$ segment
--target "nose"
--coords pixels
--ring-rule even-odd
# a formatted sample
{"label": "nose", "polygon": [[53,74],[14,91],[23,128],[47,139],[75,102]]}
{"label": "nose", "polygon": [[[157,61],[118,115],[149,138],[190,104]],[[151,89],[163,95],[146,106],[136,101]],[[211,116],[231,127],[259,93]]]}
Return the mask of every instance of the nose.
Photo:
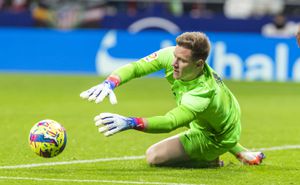
{"label": "nose", "polygon": [[173,63],[172,64],[173,67],[176,68],[178,67],[178,63],[177,59],[174,59]]}

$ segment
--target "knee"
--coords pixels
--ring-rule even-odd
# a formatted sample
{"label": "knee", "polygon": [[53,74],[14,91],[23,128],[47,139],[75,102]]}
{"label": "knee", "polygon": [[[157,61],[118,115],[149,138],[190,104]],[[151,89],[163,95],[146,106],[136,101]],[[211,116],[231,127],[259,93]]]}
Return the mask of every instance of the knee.
{"label": "knee", "polygon": [[151,147],[147,149],[146,154],[146,159],[148,164],[151,165],[159,165],[163,163],[163,161],[162,157],[159,153],[158,149],[155,147]]}

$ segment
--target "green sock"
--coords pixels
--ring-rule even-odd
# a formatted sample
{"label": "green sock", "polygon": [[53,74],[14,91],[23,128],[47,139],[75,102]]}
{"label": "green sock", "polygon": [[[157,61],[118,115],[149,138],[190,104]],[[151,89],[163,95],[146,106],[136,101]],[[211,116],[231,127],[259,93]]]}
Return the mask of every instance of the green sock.
{"label": "green sock", "polygon": [[238,142],[234,147],[229,150],[229,152],[236,156],[239,152],[243,151],[247,151],[247,149],[240,144]]}

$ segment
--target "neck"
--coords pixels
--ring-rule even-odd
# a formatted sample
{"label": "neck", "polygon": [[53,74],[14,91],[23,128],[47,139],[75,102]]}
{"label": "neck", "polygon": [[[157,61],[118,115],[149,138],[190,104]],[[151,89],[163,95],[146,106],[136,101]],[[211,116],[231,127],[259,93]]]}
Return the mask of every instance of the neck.
{"label": "neck", "polygon": [[191,81],[199,77],[203,74],[203,69],[197,73],[195,73],[195,74],[190,76],[185,79],[180,79],[185,82],[187,81]]}

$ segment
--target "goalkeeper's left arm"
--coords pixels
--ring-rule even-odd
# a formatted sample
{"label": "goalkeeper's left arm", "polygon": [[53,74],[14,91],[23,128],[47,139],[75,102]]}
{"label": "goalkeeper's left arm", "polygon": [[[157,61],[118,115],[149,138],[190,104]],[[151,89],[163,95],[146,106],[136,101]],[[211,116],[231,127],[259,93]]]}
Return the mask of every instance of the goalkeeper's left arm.
{"label": "goalkeeper's left arm", "polygon": [[129,129],[133,129],[140,130],[145,132],[154,133],[160,133],[169,132],[179,127],[186,126],[196,117],[196,113],[181,105],[169,111],[165,116],[156,116],[147,118],[127,117],[122,116],[117,114],[107,113],[102,113],[95,117],[95,125],[99,128],[99,132],[103,132],[105,136],[109,136],[121,131]]}

